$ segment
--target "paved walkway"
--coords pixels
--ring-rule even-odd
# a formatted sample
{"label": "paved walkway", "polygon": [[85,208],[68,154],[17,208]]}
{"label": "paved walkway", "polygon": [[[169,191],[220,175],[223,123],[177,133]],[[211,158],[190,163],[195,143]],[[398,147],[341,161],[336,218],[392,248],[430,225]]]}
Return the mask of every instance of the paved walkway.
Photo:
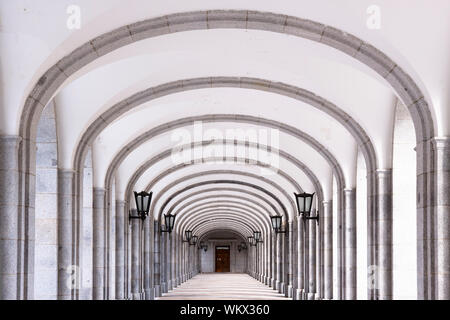
{"label": "paved walkway", "polygon": [[168,293],[163,294],[158,300],[283,300],[288,299],[271,288],[263,284],[246,274],[238,273],[204,273],[195,276]]}

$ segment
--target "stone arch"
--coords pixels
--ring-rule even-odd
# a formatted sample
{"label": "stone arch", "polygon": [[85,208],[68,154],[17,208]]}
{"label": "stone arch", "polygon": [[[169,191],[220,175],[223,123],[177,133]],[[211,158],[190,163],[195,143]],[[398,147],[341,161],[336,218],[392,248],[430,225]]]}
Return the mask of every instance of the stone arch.
{"label": "stone arch", "polygon": [[[290,183],[294,186],[296,191],[300,191],[301,189],[297,182],[295,181],[284,172],[279,170],[280,174],[280,176],[284,178]],[[180,165],[182,166],[177,166],[173,167],[166,171],[161,174],[161,176],[166,176],[166,175],[175,171],[179,169],[187,167],[184,165]],[[160,180],[159,176],[150,182],[146,188],[146,190],[151,190],[151,187],[154,185],[155,181]],[[206,161],[210,161],[208,160],[214,161],[220,158],[207,158]],[[159,219],[161,216],[162,212],[160,209],[160,213],[158,217]],[[154,205],[157,202],[153,202]],[[257,177],[252,175],[252,176],[256,178]],[[269,180],[265,180],[266,182]]]}
{"label": "stone arch", "polygon": [[[380,74],[396,91],[410,111],[414,121],[417,141],[418,211],[424,218],[421,233],[428,235],[426,219],[437,202],[431,196],[429,185],[434,185],[436,176],[435,163],[431,161],[433,152],[430,142],[434,132],[434,126],[429,108],[423,94],[412,78],[388,57],[374,47],[351,35],[334,28],[315,22],[290,16],[248,11],[226,11],[214,10],[176,14],[144,21],[122,27],[95,39],[78,48],[55,64],[40,78],[28,97],[23,108],[19,134],[23,139],[19,147],[19,172],[22,172],[19,183],[27,190],[32,190],[33,176],[35,171],[34,156],[34,141],[38,119],[43,108],[66,78],[91,61],[119,47],[137,40],[178,31],[224,27],[258,29],[291,34],[326,44],[354,57]],[[34,204],[33,192],[19,199],[18,205]],[[426,267],[427,263],[422,262],[420,271],[423,277],[430,272]],[[427,260],[428,244],[424,244],[420,250],[425,257],[420,259]],[[428,279],[422,279],[421,290],[425,292]],[[448,285],[448,279],[444,279],[444,285]],[[424,297],[429,297],[428,293],[424,293]],[[24,214],[28,215],[29,207]]]}
{"label": "stone arch", "polygon": [[[169,213],[174,212],[175,208],[185,201],[193,196],[200,194],[204,194],[210,192],[214,192],[216,191],[221,193],[219,194],[214,194],[197,199],[200,200],[221,197],[227,198],[228,197],[234,197],[238,199],[245,199],[253,202],[266,210],[266,211],[270,216],[270,210],[268,210],[255,200],[249,200],[255,198],[264,202],[270,207],[275,215],[280,215],[280,214],[276,207],[269,201],[264,197],[254,192],[246,191],[241,190],[243,189],[235,188],[228,187],[226,188],[211,188],[205,189],[195,192],[193,192],[183,197],[176,201],[172,205],[167,211]],[[244,196],[228,195],[221,192],[228,192],[231,191],[238,193],[240,193]],[[187,202],[187,204],[193,203],[194,200]]]}
{"label": "stone arch", "polygon": [[[303,172],[310,180],[314,186],[319,198],[323,198],[323,193],[321,185],[318,179],[314,173],[303,163],[293,156],[287,152],[275,148],[271,148],[268,150],[268,146],[257,143],[249,142],[238,141],[234,141],[238,146],[246,144],[251,147],[262,148],[274,153],[279,155],[283,158],[291,162]],[[127,185],[124,198],[127,199],[127,195],[131,194],[132,189],[135,184],[141,175],[159,161],[160,161],[170,156],[172,152],[172,149],[167,149],[147,161],[142,165],[136,171],[132,176]],[[191,148],[199,145],[203,145],[207,143],[210,145],[211,143],[205,141],[197,142],[192,144],[188,144],[180,146],[183,150],[186,148]],[[224,140],[220,142],[218,141],[213,141],[211,144],[230,143],[230,140]],[[148,186],[148,189],[151,189],[151,186]]]}
{"label": "stone arch", "polygon": [[[234,185],[245,185],[261,191],[274,198],[281,208],[286,219],[289,217],[288,211],[284,203],[264,188],[247,182],[224,179],[219,180],[206,180],[189,185],[172,193],[162,205],[158,214],[158,218],[160,219],[164,209],[174,197],[193,188],[211,183],[218,184],[224,183]],[[245,176],[251,176],[253,175],[246,172],[230,170],[212,170],[208,171],[204,171],[189,175],[174,181],[163,189],[159,194],[164,194],[168,190],[181,182],[190,180],[190,179],[202,176],[218,174],[233,174]],[[281,187],[267,179],[263,179],[255,175],[253,177],[266,183],[273,186],[274,188],[279,190],[286,198],[291,207],[292,211],[295,207],[293,201]],[[152,204],[150,211],[153,212],[154,206],[157,200],[155,196],[155,200]]]}
{"label": "stone arch", "polygon": [[203,239],[203,238],[207,238],[210,234],[215,232],[218,231],[227,231],[231,233],[233,233],[237,236],[243,238],[240,240],[247,241],[247,240],[244,236],[244,235],[240,233],[233,230],[221,227],[222,228],[215,228],[205,232],[200,238],[199,236],[199,241]]}
{"label": "stone arch", "polygon": [[183,118],[154,128],[144,133],[125,146],[120,151],[111,162],[106,174],[105,183],[106,188],[110,189],[113,174],[119,165],[133,150],[146,141],[157,135],[180,126],[194,123],[195,121],[214,122],[225,122],[230,121],[234,122],[253,123],[275,128],[287,133],[307,143],[323,156],[329,164],[337,178],[340,187],[341,186],[345,185],[343,172],[339,164],[334,156],[314,138],[295,128],[275,121],[244,115],[222,115],[212,114],[214,115],[209,115],[194,117]]}

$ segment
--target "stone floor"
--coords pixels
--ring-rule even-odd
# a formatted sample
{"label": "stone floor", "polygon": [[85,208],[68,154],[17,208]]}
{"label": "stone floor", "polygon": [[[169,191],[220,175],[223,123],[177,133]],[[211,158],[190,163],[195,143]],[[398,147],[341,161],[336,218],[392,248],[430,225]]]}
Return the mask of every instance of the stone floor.
{"label": "stone floor", "polygon": [[288,298],[269,287],[259,282],[247,274],[237,273],[205,273],[197,275],[168,293],[165,294],[157,300],[284,300]]}

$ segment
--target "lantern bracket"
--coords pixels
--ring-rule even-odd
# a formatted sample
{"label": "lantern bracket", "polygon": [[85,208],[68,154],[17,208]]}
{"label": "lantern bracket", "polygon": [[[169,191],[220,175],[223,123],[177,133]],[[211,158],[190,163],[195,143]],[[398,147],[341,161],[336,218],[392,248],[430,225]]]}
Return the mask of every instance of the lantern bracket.
{"label": "lantern bracket", "polygon": [[310,220],[316,220],[316,223],[319,224],[319,213],[317,209],[316,211],[316,215],[313,217],[309,215],[308,216],[304,215],[301,215],[301,218],[305,220],[303,221]]}
{"label": "lantern bracket", "polygon": [[160,231],[161,233],[166,232],[171,233],[172,231],[172,229],[164,225],[163,224],[160,228]]}
{"label": "lantern bracket", "polygon": [[[133,209],[131,210],[129,210],[129,218],[130,220],[135,219],[139,219],[143,221],[146,219],[147,215],[142,214],[141,216],[139,213],[136,212],[138,211],[134,209],[133,211]],[[138,215],[132,215],[132,213],[134,210],[137,214]]]}

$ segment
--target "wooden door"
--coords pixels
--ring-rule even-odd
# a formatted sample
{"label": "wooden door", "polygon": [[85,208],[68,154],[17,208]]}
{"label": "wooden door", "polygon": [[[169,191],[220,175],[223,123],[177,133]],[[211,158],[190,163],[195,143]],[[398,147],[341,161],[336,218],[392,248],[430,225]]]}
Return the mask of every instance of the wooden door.
{"label": "wooden door", "polygon": [[216,247],[216,252],[215,257],[216,255],[215,262],[215,272],[230,272],[230,248],[228,247]]}

